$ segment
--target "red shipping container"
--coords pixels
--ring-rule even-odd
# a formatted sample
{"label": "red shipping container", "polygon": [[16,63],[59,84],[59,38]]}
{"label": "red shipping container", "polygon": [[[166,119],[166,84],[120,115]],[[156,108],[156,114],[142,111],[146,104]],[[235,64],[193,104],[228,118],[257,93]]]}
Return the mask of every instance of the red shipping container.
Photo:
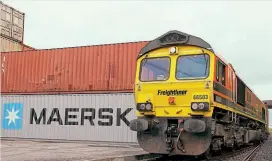
{"label": "red shipping container", "polygon": [[71,93],[110,92],[132,92],[135,75],[136,65],[136,58],[139,52],[149,41],[144,41],[142,42],[137,42],[114,44],[101,45],[77,47],[40,50],[32,50],[17,52],[5,52],[1,53],[2,72],[1,75],[1,94],[16,94],[59,93]]}

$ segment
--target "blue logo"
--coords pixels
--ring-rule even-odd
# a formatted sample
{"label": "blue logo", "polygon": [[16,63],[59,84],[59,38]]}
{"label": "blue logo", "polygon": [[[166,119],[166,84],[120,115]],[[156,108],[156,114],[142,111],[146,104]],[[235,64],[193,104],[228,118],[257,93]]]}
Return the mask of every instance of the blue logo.
{"label": "blue logo", "polygon": [[23,104],[21,103],[5,103],[4,106],[2,110],[2,127],[3,129],[14,130],[18,130],[22,129],[23,115]]}

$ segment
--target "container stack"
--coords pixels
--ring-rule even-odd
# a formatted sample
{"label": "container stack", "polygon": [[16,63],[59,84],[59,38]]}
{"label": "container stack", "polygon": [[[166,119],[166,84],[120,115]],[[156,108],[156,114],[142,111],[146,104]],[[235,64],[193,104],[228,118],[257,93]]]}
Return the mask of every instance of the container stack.
{"label": "container stack", "polygon": [[28,48],[24,47],[24,28],[25,14],[7,5],[0,1],[0,9],[1,7],[0,16],[1,20],[0,27],[0,42],[1,40],[0,52],[17,51],[21,51],[25,48],[28,50],[34,48]]}
{"label": "container stack", "polygon": [[[129,126],[129,122],[136,117],[135,104],[133,90],[133,84],[135,80],[136,64],[136,59],[139,52],[148,42],[137,42],[77,47],[23,51],[19,52],[5,52],[1,53],[2,65],[1,83],[2,103],[2,137],[13,137],[43,139],[80,140],[116,142],[137,142],[136,133],[130,130]],[[12,113],[16,113],[18,117],[10,122],[10,117]]]}
{"label": "container stack", "polygon": [[130,130],[129,125],[130,120],[136,118],[133,90],[133,84],[135,79],[136,63],[136,58],[140,50],[148,43],[148,41],[101,45],[37,50],[23,43],[24,31],[24,14],[6,5],[1,2],[1,108],[1,137],[16,138],[68,140],[79,140],[117,142],[137,142],[136,133]]}

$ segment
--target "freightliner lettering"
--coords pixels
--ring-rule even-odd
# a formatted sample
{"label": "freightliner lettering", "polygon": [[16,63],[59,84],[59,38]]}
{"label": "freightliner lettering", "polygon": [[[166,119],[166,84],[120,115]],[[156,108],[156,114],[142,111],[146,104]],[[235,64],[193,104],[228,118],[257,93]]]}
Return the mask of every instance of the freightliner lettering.
{"label": "freightliner lettering", "polygon": [[158,90],[158,95],[168,95],[166,96],[175,95],[186,95],[187,94],[187,90]]}

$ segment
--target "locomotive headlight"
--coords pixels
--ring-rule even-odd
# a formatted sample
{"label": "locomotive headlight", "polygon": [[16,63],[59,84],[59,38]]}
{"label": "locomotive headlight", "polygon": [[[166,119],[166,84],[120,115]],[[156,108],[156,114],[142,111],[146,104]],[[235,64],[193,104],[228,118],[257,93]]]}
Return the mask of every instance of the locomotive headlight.
{"label": "locomotive headlight", "polygon": [[152,111],[153,105],[152,107],[152,103],[138,103],[137,106],[137,110],[142,112],[147,111]]}
{"label": "locomotive headlight", "polygon": [[197,103],[193,103],[192,105],[192,109],[195,110],[199,109],[198,108],[198,104]]}
{"label": "locomotive headlight", "polygon": [[152,105],[150,104],[146,104],[145,108],[146,106],[146,110],[150,110],[149,111],[152,109]]}
{"label": "locomotive headlight", "polygon": [[145,104],[141,104],[140,107],[140,108],[142,111],[145,110],[145,106],[146,108]]}
{"label": "locomotive headlight", "polygon": [[204,103],[199,103],[198,108],[202,110],[203,110],[205,106]]}
{"label": "locomotive headlight", "polygon": [[171,47],[170,50],[170,54],[174,54],[178,52],[177,49],[177,47]]}
{"label": "locomotive headlight", "polygon": [[191,109],[194,111],[208,111],[209,109],[209,103],[205,102],[192,102],[191,105]]}

